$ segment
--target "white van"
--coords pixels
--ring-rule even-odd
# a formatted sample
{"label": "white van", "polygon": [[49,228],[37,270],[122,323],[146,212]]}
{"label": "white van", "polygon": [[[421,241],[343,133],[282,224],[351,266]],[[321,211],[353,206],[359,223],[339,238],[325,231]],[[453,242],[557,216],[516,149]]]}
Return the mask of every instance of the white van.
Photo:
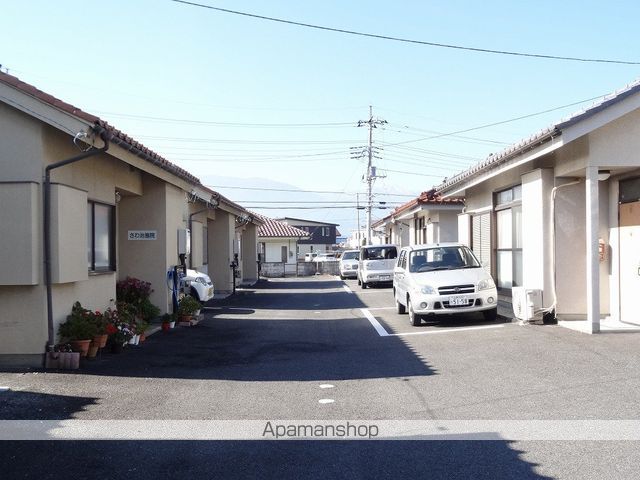
{"label": "white van", "polygon": [[366,245],[360,248],[357,276],[358,283],[363,289],[372,284],[386,283],[391,284],[393,280],[393,273],[397,255],[397,246],[390,244],[385,244],[381,245]]}

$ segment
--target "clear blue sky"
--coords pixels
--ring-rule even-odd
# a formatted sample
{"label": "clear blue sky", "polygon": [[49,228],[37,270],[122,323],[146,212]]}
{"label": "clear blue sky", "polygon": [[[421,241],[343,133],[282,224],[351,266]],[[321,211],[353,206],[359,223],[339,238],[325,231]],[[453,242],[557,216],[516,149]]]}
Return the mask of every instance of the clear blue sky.
{"label": "clear blue sky", "polygon": [[[103,118],[244,206],[275,217],[280,213],[339,223],[345,232],[355,226],[355,209],[278,211],[258,209],[266,200],[321,201],[355,201],[354,191],[364,192],[364,163],[350,158],[350,148],[367,144],[367,129],[354,126],[368,116],[368,106],[389,123],[373,133],[378,146],[423,138],[518,117],[609,93],[640,77],[640,66],[573,62],[478,53],[360,37],[249,18],[162,0],[97,2],[35,1],[3,2],[0,61],[4,69],[43,90]],[[549,55],[640,61],[639,2],[548,1],[524,2],[502,1],[367,1],[201,0],[203,4],[311,24],[445,44]],[[447,137],[386,146],[376,166],[388,176],[376,182],[377,200],[405,201],[481,159],[591,103],[586,103],[530,118],[464,134],[467,138]],[[279,186],[273,181],[306,190],[350,191],[350,195],[315,195],[230,189],[221,186]]]}

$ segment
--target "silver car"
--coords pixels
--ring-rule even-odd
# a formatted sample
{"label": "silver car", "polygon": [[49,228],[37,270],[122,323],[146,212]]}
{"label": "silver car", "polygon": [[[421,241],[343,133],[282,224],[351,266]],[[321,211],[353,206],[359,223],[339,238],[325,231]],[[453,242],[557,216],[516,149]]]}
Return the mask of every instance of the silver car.
{"label": "silver car", "polygon": [[357,278],[358,264],[359,250],[347,250],[342,253],[340,258],[339,269],[339,274],[341,279],[343,280],[347,278]]}
{"label": "silver car", "polygon": [[394,271],[393,290],[397,312],[401,314],[408,311],[410,323],[414,326],[420,325],[422,315],[439,315],[481,312],[486,320],[495,320],[497,316],[497,289],[491,276],[481,265],[473,253],[467,246],[457,243],[442,243],[405,247],[401,250]]}

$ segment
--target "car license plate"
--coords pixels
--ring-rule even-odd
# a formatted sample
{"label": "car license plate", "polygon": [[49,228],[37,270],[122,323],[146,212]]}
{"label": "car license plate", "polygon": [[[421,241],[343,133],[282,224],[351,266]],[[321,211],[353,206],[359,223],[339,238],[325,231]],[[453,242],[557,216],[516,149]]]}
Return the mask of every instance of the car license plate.
{"label": "car license plate", "polygon": [[388,275],[381,275],[380,278],[381,281],[388,280],[390,280],[390,276]]}
{"label": "car license plate", "polygon": [[462,296],[454,296],[449,298],[449,305],[452,306],[466,306],[468,303],[468,299]]}

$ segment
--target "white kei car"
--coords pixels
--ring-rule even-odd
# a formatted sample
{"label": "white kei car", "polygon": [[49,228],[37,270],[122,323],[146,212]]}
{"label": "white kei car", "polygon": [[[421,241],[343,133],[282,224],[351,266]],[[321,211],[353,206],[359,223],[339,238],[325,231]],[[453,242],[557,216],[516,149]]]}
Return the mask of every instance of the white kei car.
{"label": "white kei car", "polygon": [[187,273],[182,279],[190,283],[191,289],[191,296],[203,303],[213,298],[214,296],[214,286],[210,278],[207,274],[195,270],[187,269]]}
{"label": "white kei car", "polygon": [[411,325],[419,326],[423,315],[434,315],[463,314],[475,312],[481,312],[486,320],[493,321],[497,316],[497,289],[491,276],[481,265],[473,253],[467,246],[457,243],[441,243],[404,247],[400,252],[394,272],[393,290],[397,312],[401,314],[408,312]]}

